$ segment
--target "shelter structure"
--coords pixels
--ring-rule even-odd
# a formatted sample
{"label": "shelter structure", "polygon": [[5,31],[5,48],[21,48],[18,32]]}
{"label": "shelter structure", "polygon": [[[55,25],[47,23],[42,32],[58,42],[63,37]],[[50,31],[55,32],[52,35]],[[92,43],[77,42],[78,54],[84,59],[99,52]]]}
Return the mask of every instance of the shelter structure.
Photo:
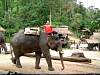
{"label": "shelter structure", "polygon": [[90,36],[91,31],[89,29],[85,28],[82,30],[81,29],[82,37],[84,35],[87,40]]}
{"label": "shelter structure", "polygon": [[[98,50],[100,50],[100,32],[94,32],[92,36],[88,39],[85,40],[88,42],[88,48],[89,50],[93,50],[94,47],[97,51]],[[96,48],[97,48],[98,49],[96,49]]]}
{"label": "shelter structure", "polygon": [[70,35],[73,33],[68,30],[68,26],[59,26],[61,27],[56,27],[52,29],[60,34],[61,34],[68,35],[66,34]]}

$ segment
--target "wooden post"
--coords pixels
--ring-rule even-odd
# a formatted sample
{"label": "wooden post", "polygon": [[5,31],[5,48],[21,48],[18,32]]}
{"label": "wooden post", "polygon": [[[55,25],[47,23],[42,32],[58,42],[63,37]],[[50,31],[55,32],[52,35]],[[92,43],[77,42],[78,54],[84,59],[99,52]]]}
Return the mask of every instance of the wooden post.
{"label": "wooden post", "polygon": [[50,26],[51,24],[51,7],[50,9]]}

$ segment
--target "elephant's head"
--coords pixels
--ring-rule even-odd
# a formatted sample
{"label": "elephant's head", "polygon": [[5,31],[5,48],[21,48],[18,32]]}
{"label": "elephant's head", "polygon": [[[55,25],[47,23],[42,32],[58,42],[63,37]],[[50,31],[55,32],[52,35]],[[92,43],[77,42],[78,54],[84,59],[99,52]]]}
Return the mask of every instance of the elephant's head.
{"label": "elephant's head", "polygon": [[59,56],[60,54],[61,63],[64,70],[63,58],[62,53],[63,55],[62,50],[62,42],[59,37],[58,34],[54,34],[53,36],[49,36],[48,39],[48,45],[50,49],[57,51],[59,51]]}
{"label": "elephant's head", "polygon": [[49,36],[48,39],[48,43],[47,43],[50,49],[58,51],[58,47],[62,44],[61,43],[58,36],[52,35],[54,36]]}

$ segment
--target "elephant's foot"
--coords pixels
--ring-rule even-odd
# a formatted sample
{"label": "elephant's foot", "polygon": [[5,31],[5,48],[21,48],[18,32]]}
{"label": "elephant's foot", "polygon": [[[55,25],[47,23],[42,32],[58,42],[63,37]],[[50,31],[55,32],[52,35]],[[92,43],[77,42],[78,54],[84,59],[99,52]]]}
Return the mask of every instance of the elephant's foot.
{"label": "elephant's foot", "polygon": [[48,68],[49,71],[54,71],[54,68]]}
{"label": "elephant's foot", "polygon": [[16,59],[15,58],[11,58],[12,63],[15,64],[16,64]]}
{"label": "elephant's foot", "polygon": [[21,68],[23,67],[20,65],[16,65],[16,67]]}
{"label": "elephant's foot", "polygon": [[41,69],[41,67],[37,66],[36,65],[35,69]]}

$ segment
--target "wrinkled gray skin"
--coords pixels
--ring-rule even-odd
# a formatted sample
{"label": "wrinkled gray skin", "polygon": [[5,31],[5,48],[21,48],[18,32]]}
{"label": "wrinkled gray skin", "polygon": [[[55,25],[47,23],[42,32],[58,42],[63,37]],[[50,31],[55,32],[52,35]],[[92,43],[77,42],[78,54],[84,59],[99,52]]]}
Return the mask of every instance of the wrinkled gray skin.
{"label": "wrinkled gray skin", "polygon": [[51,37],[48,38],[48,41],[46,37],[48,36],[44,33],[42,32],[41,31],[40,36],[26,35],[24,34],[24,30],[19,31],[18,34],[17,32],[13,38],[11,43],[15,57],[12,56],[12,61],[15,65],[16,63],[16,67],[20,68],[22,67],[20,61],[20,56],[22,56],[26,53],[28,53],[35,52],[36,56],[35,69],[40,69],[41,67],[39,65],[42,52],[43,54],[46,58],[46,59],[48,66],[48,70],[52,71],[55,69],[52,67],[52,63],[50,54],[49,49],[50,49],[54,50],[59,51],[59,52],[61,55],[60,54],[61,60],[61,62],[63,65],[62,54],[60,52],[62,50],[62,45],[58,37],[57,36]]}

